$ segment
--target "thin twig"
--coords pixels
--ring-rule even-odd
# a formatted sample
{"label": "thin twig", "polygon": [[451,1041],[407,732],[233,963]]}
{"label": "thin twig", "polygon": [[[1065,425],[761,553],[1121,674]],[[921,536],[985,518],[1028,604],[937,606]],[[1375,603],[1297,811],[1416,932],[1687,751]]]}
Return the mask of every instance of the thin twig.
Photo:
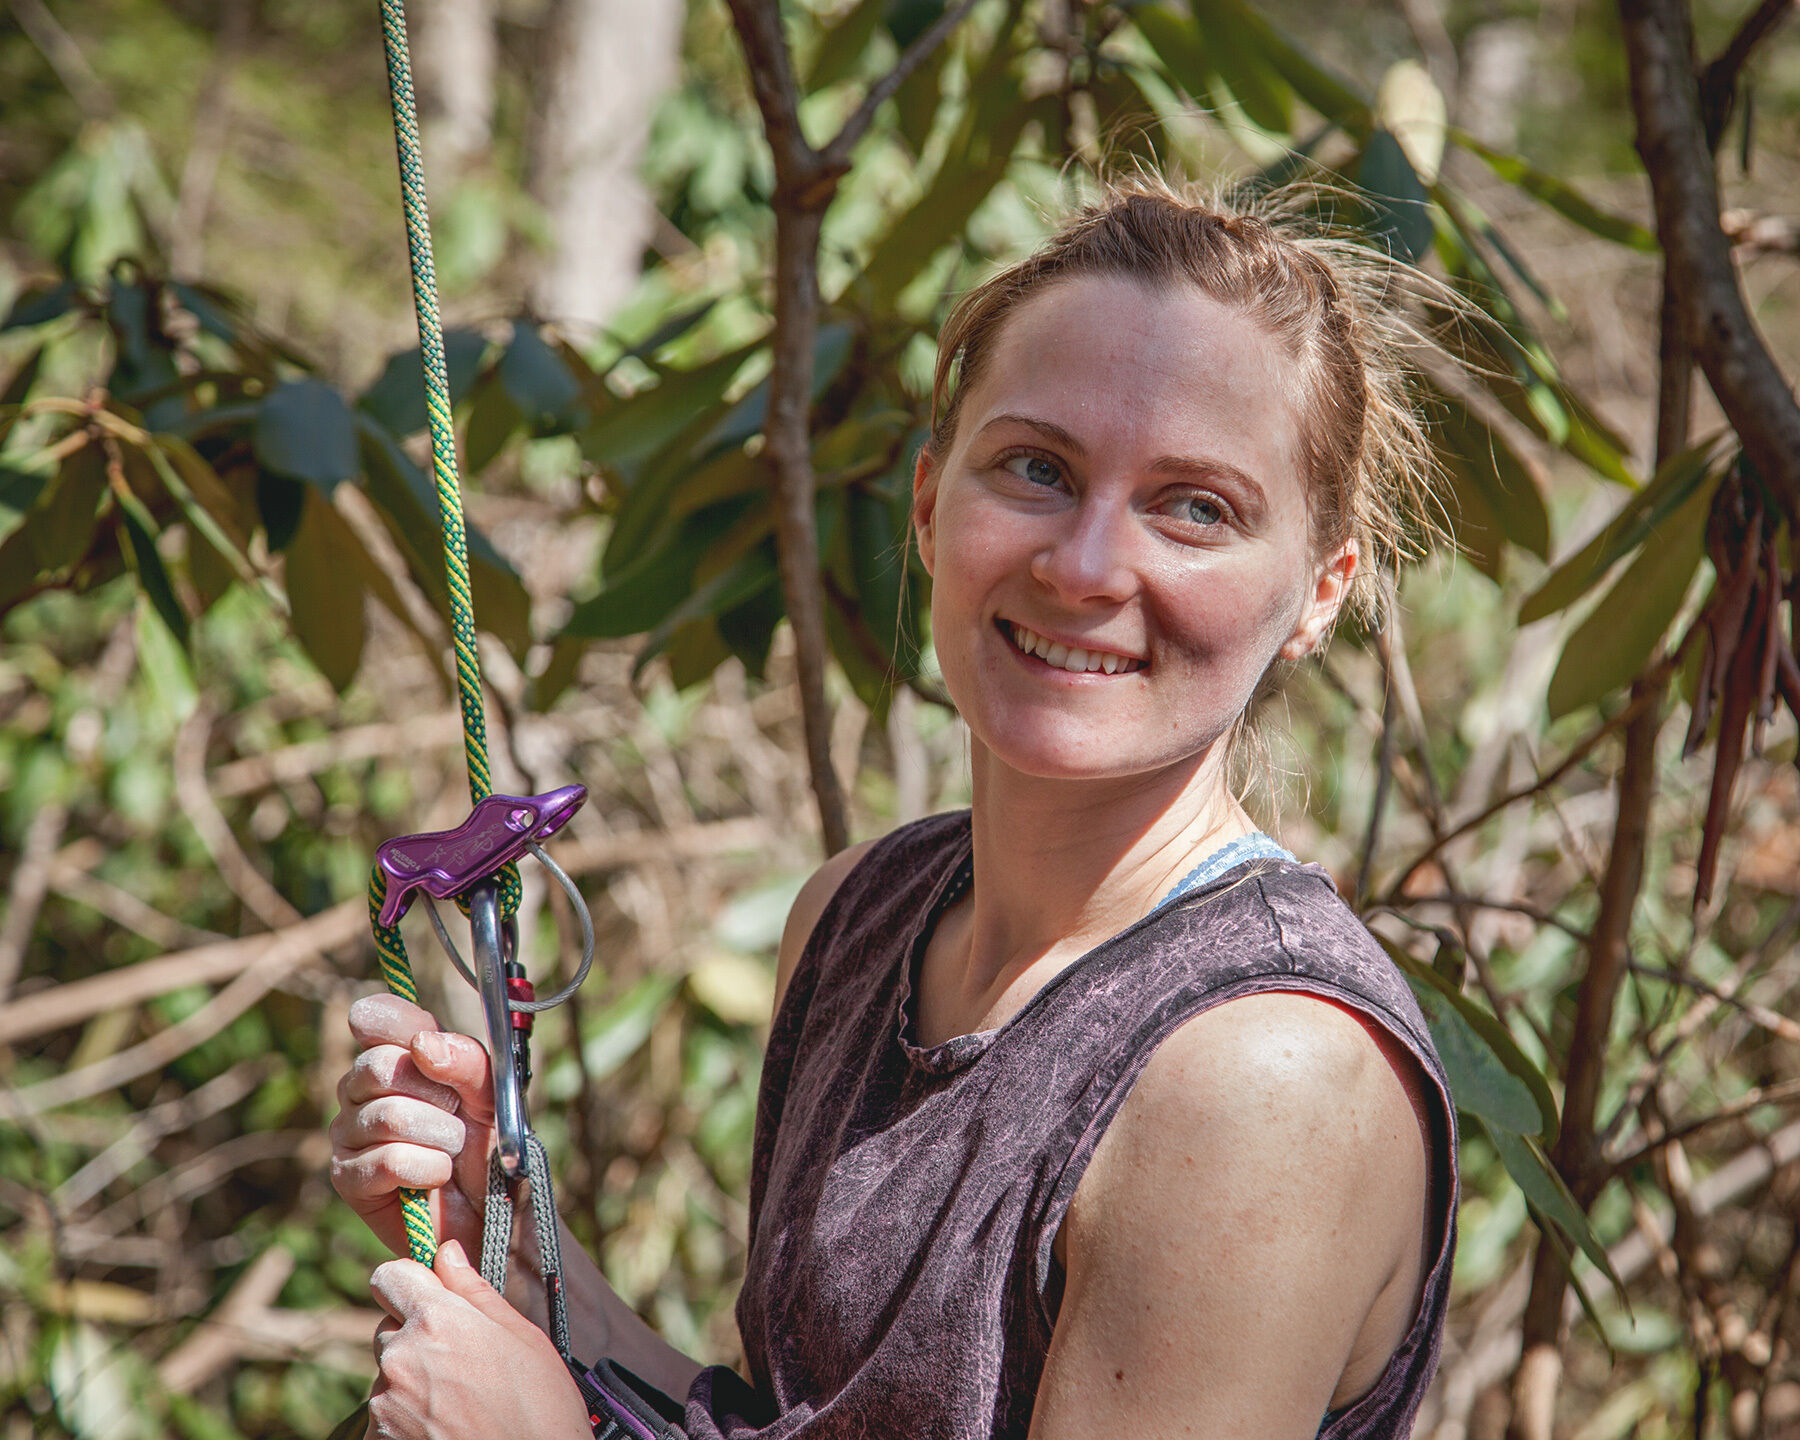
{"label": "thin twig", "polygon": [[960,0],[956,5],[946,7],[937,19],[914,39],[898,58],[892,68],[870,87],[857,108],[820,154],[826,166],[848,165],[850,152],[868,129],[881,105],[894,95],[905,81],[973,10],[978,0]]}
{"label": "thin twig", "polygon": [[1716,151],[1734,110],[1741,74],[1756,50],[1796,8],[1796,0],[1763,0],[1745,19],[1722,51],[1701,73],[1699,84],[1702,110],[1709,147]]}
{"label": "thin twig", "polygon": [[205,757],[213,720],[204,706],[199,706],[178,730],[173,753],[174,787],[178,802],[199,836],[221,877],[249,911],[271,930],[280,930],[300,922],[301,914],[253,864],[238,843],[213,798],[207,783]]}
{"label": "thin twig", "polygon": [[1782,1104],[1800,1098],[1800,1079],[1792,1079],[1764,1087],[1755,1087],[1726,1105],[1671,1129],[1659,1139],[1647,1140],[1637,1148],[1610,1162],[1615,1172],[1627,1170],[1640,1163],[1661,1144],[1687,1139],[1703,1131],[1739,1118],[1760,1108]]}

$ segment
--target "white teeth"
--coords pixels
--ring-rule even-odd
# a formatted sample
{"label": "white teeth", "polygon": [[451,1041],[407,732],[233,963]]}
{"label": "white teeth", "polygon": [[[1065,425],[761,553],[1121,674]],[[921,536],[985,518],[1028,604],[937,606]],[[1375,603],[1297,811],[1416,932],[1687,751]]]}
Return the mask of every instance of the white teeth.
{"label": "white teeth", "polygon": [[1125,673],[1139,668],[1139,662],[1113,653],[1068,646],[1051,640],[1014,622],[1011,627],[1012,642],[1022,651],[1042,659],[1049,664],[1074,673],[1103,672],[1107,674]]}

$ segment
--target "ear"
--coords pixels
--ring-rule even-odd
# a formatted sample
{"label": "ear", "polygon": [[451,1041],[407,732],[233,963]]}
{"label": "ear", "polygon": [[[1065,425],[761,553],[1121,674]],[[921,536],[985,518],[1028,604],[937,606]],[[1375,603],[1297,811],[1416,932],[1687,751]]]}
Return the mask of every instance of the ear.
{"label": "ear", "polygon": [[935,536],[934,525],[939,473],[930,446],[921,449],[915,464],[911,516],[915,538],[926,573],[935,577]]}
{"label": "ear", "polygon": [[1348,539],[1323,561],[1315,572],[1312,585],[1294,630],[1278,651],[1281,659],[1298,660],[1313,652],[1335,622],[1348,598],[1351,584],[1360,564],[1359,548],[1355,539]]}

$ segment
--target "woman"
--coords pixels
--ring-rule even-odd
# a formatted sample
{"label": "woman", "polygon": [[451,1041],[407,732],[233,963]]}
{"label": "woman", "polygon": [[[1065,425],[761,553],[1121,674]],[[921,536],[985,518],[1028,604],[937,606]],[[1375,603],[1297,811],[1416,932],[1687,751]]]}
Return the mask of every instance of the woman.
{"label": "woman", "polygon": [[[1397,362],[1400,319],[1368,298],[1393,277],[1305,232],[1139,185],[1112,190],[1034,256],[966,297],[942,337],[931,440],[916,464],[913,521],[933,586],[932,635],[947,686],[970,730],[974,804],[833,857],[802,890],[786,928],[755,1142],[751,1248],[738,1315],[753,1385],[679,1355],[631,1314],[572,1246],[569,1283],[577,1353],[611,1356],[686,1404],[692,1437],[1294,1437],[1404,1436],[1437,1360],[1454,1238],[1455,1127],[1443,1074],[1407,987],[1316,866],[1302,866],[1255,829],[1227,783],[1230,745],[1269,672],[1314,650],[1392,561],[1426,453]],[[352,1009],[360,1056],[340,1088],[334,1183],[397,1253],[405,1253],[396,1189],[438,1187],[446,1244],[435,1273],[404,1259],[380,1267],[373,1286],[384,1309],[376,1434],[485,1437],[510,1426],[577,1440],[589,1427],[576,1391],[543,1335],[480,1282],[461,1253],[478,1236],[491,1110],[484,1052],[402,1001],[378,996]]]}

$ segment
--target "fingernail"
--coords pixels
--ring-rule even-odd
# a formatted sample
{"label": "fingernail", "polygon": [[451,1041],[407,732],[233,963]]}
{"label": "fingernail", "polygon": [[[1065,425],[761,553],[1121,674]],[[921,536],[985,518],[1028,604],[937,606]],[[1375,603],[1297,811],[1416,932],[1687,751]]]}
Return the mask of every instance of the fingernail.
{"label": "fingernail", "polygon": [[443,1242],[438,1248],[438,1258],[448,1268],[470,1268],[469,1260],[459,1241],[452,1239]]}
{"label": "fingernail", "polygon": [[413,1037],[411,1047],[415,1056],[436,1067],[444,1065],[449,1060],[449,1048],[443,1036],[436,1032],[421,1032]]}

